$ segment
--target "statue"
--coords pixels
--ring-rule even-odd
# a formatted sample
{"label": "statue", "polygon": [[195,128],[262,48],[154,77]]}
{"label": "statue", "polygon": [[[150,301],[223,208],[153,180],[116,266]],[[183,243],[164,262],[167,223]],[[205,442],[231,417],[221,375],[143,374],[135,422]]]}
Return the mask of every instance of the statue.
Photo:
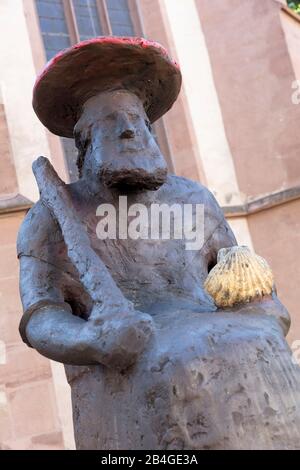
{"label": "statue", "polygon": [[[38,78],[34,89],[33,106],[40,120],[50,131],[61,136],[74,137],[78,151],[79,181],[67,185],[61,181],[46,158],[40,157],[33,166],[41,197],[25,218],[19,233],[20,287],[24,311],[19,330],[24,341],[43,355],[64,364],[72,395],[75,441],[78,449],[293,449],[300,448],[300,368],[291,361],[291,353],[284,337],[289,329],[289,315],[278,299],[267,264],[244,248],[238,248],[235,238],[212,194],[199,183],[168,174],[166,164],[151,130],[151,124],[169,110],[180,92],[181,78],[179,67],[159,44],[141,39],[108,37],[86,41],[62,52],[53,59]],[[173,236],[167,239],[125,236],[120,203],[126,199],[128,207],[138,205],[150,210],[153,205],[201,206],[204,210],[203,239],[199,249],[186,249],[186,239]],[[105,211],[112,207],[117,217],[118,236],[99,237],[107,228],[99,223],[99,208],[105,221]],[[228,288],[223,281],[227,271],[234,272]],[[135,218],[128,212],[127,226]],[[235,262],[238,270],[230,271]]]}

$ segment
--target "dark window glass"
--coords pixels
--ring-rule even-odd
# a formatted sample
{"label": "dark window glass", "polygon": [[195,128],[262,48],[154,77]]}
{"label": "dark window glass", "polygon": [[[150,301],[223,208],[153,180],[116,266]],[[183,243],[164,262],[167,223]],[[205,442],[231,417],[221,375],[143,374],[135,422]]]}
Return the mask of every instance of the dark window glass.
{"label": "dark window glass", "polygon": [[59,51],[70,46],[70,40],[67,28],[62,0],[36,0],[37,11],[39,18],[41,31],[45,48],[47,61],[49,60]]}
{"label": "dark window glass", "polygon": [[130,14],[127,0],[106,0],[107,9],[112,30],[113,35],[122,36],[134,36],[134,30]]}
{"label": "dark window glass", "polygon": [[[63,49],[71,46],[71,43],[64,10],[63,0],[36,0],[36,6],[47,59],[48,61],[57,53]],[[97,6],[97,0],[72,0],[74,15],[80,40],[84,40],[97,36],[103,35],[99,13]],[[113,35],[124,36],[134,36],[134,31],[127,0],[106,0],[106,4],[110,23]],[[73,139],[62,138],[63,148],[69,171],[71,181],[77,180],[77,169],[76,165],[77,153]]]}
{"label": "dark window glass", "polygon": [[94,37],[102,35],[102,33],[97,7],[96,0],[73,0],[73,2],[76,19],[78,31],[81,40],[85,40]]}

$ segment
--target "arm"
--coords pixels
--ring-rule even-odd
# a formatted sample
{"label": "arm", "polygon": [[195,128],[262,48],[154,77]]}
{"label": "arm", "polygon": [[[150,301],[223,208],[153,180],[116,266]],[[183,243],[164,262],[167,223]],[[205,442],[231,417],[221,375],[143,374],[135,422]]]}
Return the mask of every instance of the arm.
{"label": "arm", "polygon": [[69,309],[63,305],[47,302],[43,306],[39,306],[33,311],[25,328],[25,333],[28,343],[41,354],[51,359],[65,364],[82,365],[87,365],[101,362],[99,357],[97,357],[97,350],[92,348],[92,342],[88,335],[84,335],[86,321],[73,315]]}
{"label": "arm", "polygon": [[213,228],[206,241],[204,247],[204,251],[208,269],[208,272],[217,264],[218,260],[218,252],[223,248],[229,248],[238,244],[233,232],[225,218],[220,208],[215,200],[215,210],[216,214],[214,222]]}
{"label": "arm", "polygon": [[[20,289],[24,312],[20,325],[20,332],[24,341],[48,358],[67,364],[83,365],[101,363],[108,366],[123,369],[134,363],[144,348],[151,331],[151,326],[148,315],[136,312],[130,316],[125,310],[117,316],[109,311],[102,312],[101,323],[97,315],[93,315],[93,311],[88,320],[78,317],[79,313],[74,306],[72,310],[66,299],[66,282],[65,275],[57,264],[62,250],[62,238],[57,225],[46,208],[39,202],[27,216],[20,230],[18,240],[18,253],[20,260]],[[81,299],[85,291],[78,282],[73,288],[73,296],[76,292]],[[83,316],[88,317],[86,311]]]}
{"label": "arm", "polygon": [[[255,313],[261,315],[263,314],[268,315],[276,319],[282,330],[284,335],[286,336],[290,327],[290,316],[287,310],[278,298],[275,285],[271,296],[266,296],[261,300],[254,300],[251,302],[243,305],[235,306],[234,311],[245,314],[250,314]],[[218,214],[219,222],[209,238],[207,242],[206,250],[207,256],[208,271],[218,262],[218,252],[224,248],[229,248],[238,244],[232,231],[229,225],[222,214],[218,205],[213,196],[212,199],[215,204],[215,213]]]}
{"label": "arm", "polygon": [[267,296],[261,300],[255,300],[247,304],[242,305],[244,306],[236,307],[239,313],[246,314],[250,314],[269,315],[274,318],[280,326],[285,337],[288,333],[290,328],[291,321],[289,313],[277,296],[275,288],[270,296]]}
{"label": "arm", "polygon": [[[107,339],[107,335],[101,328],[97,328],[91,323],[73,315],[70,310],[62,305],[57,305],[49,303],[38,308],[31,317],[26,327],[26,336],[31,345],[41,354],[51,359],[65,364],[82,365],[101,364],[121,370],[126,368],[133,364],[137,359],[145,343],[150,332],[147,319],[139,319],[139,337],[137,340],[134,329],[127,318],[128,329],[116,324],[112,344],[108,347],[104,344]],[[114,324],[109,322],[106,326],[109,330],[109,337]],[[144,331],[142,328],[142,321],[144,324]],[[137,328],[137,322],[134,327]]]}

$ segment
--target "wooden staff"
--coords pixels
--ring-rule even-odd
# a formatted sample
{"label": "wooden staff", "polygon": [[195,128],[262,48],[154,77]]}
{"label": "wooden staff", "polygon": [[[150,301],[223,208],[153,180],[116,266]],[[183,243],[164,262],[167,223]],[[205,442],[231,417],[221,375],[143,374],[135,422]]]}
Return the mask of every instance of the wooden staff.
{"label": "wooden staff", "polygon": [[42,201],[50,211],[59,224],[67,249],[68,256],[76,269],[79,275],[80,280],[96,306],[100,307],[96,310],[96,314],[101,320],[101,314],[104,310],[114,312],[128,312],[134,310],[132,303],[126,299],[116,284],[106,266],[92,248],[88,235],[82,223],[73,209],[71,198],[65,183],[61,180],[48,159],[44,157],[39,157],[33,164],[33,170],[39,189]]}

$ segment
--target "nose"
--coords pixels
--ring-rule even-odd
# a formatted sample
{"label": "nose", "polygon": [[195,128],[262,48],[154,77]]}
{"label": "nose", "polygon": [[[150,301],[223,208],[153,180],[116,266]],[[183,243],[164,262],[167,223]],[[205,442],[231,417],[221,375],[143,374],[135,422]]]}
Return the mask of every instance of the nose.
{"label": "nose", "polygon": [[135,137],[135,133],[133,129],[126,129],[121,132],[120,137],[122,139],[131,139]]}
{"label": "nose", "polygon": [[122,139],[133,139],[135,136],[135,129],[133,125],[128,116],[124,113],[120,113],[119,118],[119,137]]}

